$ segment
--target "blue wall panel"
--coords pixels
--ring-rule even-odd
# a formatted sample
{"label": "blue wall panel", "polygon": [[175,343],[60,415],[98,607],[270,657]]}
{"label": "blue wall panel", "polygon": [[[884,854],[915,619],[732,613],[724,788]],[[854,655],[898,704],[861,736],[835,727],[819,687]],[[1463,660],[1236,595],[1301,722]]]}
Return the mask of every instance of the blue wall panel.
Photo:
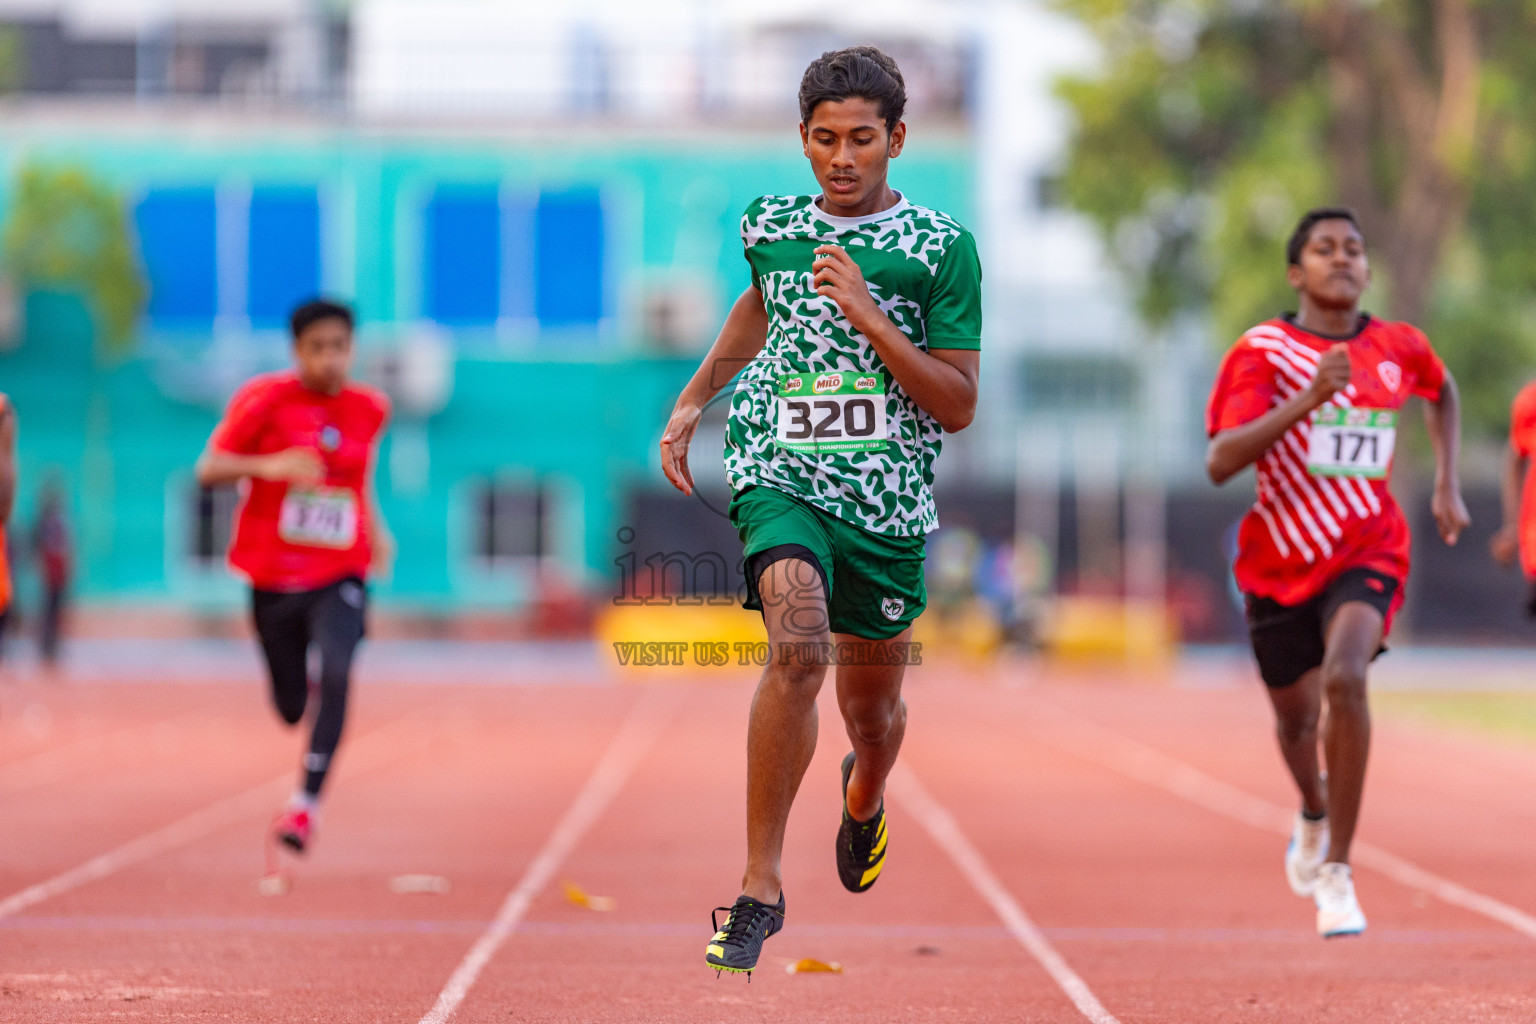
{"label": "blue wall panel", "polygon": [[319,198],[316,188],[290,187],[258,187],[253,190],[250,202],[247,299],[249,316],[256,326],[282,325],[295,305],[318,294],[320,287],[320,265],[321,251]]}
{"label": "blue wall panel", "polygon": [[423,311],[428,318],[447,325],[470,326],[494,324],[500,314],[501,270],[501,224],[499,194],[495,187],[438,189],[425,210]]}
{"label": "blue wall panel", "polygon": [[163,326],[205,326],[218,313],[216,228],[217,216],[215,192],[212,187],[150,188],[135,209],[135,220],[150,290],[147,313],[151,320]]}
{"label": "blue wall panel", "polygon": [[537,318],[544,327],[595,325],[603,316],[605,240],[601,196],[595,188],[561,192],[546,192],[540,196],[535,216],[535,304]]}

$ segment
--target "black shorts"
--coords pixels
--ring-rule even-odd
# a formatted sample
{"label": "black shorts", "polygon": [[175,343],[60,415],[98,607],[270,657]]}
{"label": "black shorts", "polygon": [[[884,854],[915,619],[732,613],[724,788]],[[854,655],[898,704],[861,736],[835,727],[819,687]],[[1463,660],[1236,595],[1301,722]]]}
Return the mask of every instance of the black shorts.
{"label": "black shorts", "polygon": [[309,645],[315,644],[325,653],[350,653],[366,633],[367,591],[362,579],[348,577],[315,590],[288,592],[252,589],[252,609],[256,631],[268,658],[275,682],[287,682],[280,677],[291,673],[296,665],[301,673]]}
{"label": "black shorts", "polygon": [[[1265,597],[1246,595],[1246,611],[1251,641],[1263,681],[1270,688],[1282,688],[1293,684],[1305,674],[1324,663],[1326,628],[1341,605],[1351,601],[1360,601],[1375,607],[1386,619],[1399,589],[1399,580],[1380,572],[1363,567],[1344,571],[1323,591],[1299,605],[1287,606]],[[1377,652],[1377,657],[1386,649],[1384,644]]]}

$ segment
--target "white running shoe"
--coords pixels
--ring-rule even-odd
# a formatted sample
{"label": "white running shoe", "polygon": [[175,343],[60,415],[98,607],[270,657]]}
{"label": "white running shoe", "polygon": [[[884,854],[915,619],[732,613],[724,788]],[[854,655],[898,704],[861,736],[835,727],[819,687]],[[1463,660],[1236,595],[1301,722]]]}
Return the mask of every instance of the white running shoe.
{"label": "white running shoe", "polygon": [[1357,900],[1350,865],[1338,862],[1325,862],[1318,870],[1314,898],[1317,909],[1317,932],[1323,938],[1360,934],[1367,928],[1367,922]]}
{"label": "white running shoe", "polygon": [[1298,896],[1311,896],[1316,886],[1318,870],[1325,858],[1330,842],[1329,824],[1326,817],[1315,822],[1308,819],[1298,811],[1293,826],[1293,830],[1285,856],[1285,873],[1291,889]]}

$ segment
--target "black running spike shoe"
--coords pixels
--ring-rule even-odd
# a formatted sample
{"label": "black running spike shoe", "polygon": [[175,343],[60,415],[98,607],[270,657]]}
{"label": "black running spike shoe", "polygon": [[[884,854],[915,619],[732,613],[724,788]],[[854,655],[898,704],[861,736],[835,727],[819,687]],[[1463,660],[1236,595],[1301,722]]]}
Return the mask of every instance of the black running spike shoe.
{"label": "black running spike shoe", "polygon": [[[716,932],[706,951],[706,964],[716,970],[747,974],[749,979],[757,964],[764,940],[784,927],[785,901],[782,891],[777,905],[769,905],[742,895],[729,907],[720,907],[711,912]],[[723,926],[718,920],[717,914],[722,911],[728,914]]]}
{"label": "black running spike shoe", "polygon": [[882,871],[887,849],[887,829],[883,801],[875,816],[865,823],[853,820],[846,807],[846,792],[855,761],[855,754],[851,751],[842,762],[842,782],[844,801],[842,820],[837,836],[836,855],[839,878],[846,889],[856,893],[865,891],[873,885]]}

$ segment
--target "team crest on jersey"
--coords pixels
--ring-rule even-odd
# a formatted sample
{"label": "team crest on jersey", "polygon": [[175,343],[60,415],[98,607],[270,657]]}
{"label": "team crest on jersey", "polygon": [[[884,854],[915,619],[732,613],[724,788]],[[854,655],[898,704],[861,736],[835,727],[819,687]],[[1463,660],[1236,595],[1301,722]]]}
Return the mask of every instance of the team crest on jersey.
{"label": "team crest on jersey", "polygon": [[1394,393],[1398,390],[1401,384],[1401,369],[1397,364],[1391,361],[1383,361],[1378,364],[1377,369],[1383,383]]}
{"label": "team crest on jersey", "polygon": [[338,449],[342,439],[340,430],[332,425],[327,425],[320,431],[319,442],[321,449],[327,452],[333,452]]}
{"label": "team crest on jersey", "polygon": [[896,621],[900,619],[904,610],[904,600],[899,598],[886,598],[882,600],[881,609],[886,618],[892,621]]}

